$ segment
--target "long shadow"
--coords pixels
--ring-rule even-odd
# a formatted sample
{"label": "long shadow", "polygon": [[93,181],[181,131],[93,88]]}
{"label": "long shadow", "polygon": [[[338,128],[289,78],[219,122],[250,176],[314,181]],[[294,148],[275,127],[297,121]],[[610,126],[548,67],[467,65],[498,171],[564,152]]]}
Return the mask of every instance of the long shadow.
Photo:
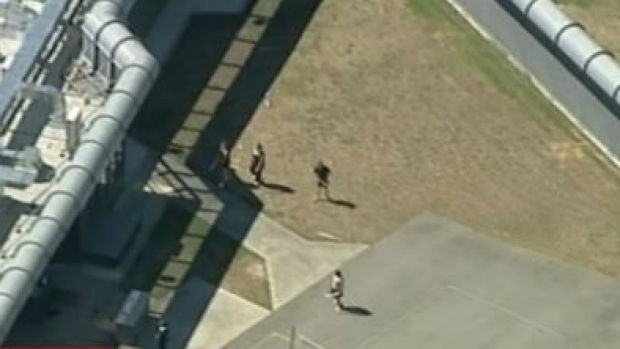
{"label": "long shadow", "polygon": [[[244,65],[241,68],[233,83],[228,89],[210,121],[200,135],[195,147],[191,151],[188,158],[188,165],[203,178],[210,177],[206,170],[221,140],[226,140],[232,146],[249,123],[256,109],[293,50],[321,1],[284,0],[273,17],[267,20],[261,19],[262,24],[268,26]],[[228,241],[226,248],[215,251],[214,246],[222,246],[221,234],[217,234],[217,230],[208,234],[198,255],[205,256],[205,261],[194,264],[194,274],[208,280],[214,286],[213,290],[220,287],[233,259],[237,254],[245,237],[262,208],[262,204],[252,192],[250,188],[235,176],[225,192],[211,187],[225,204],[214,225],[223,228],[233,239]],[[211,302],[213,293],[210,293],[199,302],[179,301],[179,306],[173,311],[184,315],[185,328],[177,330],[175,348],[185,347],[200,318]],[[208,254],[215,255],[217,260],[223,267],[207,272],[203,271]],[[272,183],[273,190],[290,191],[292,188]],[[244,198],[249,205],[238,206],[238,197]]]}
{"label": "long shadow", "polygon": [[[194,17],[168,63],[164,66],[159,80],[151,92],[130,131],[131,135],[157,151],[179,156],[179,162],[187,154],[187,164],[209,190],[204,195],[215,194],[223,204],[212,225],[203,232],[194,232],[190,235],[204,237],[196,257],[191,262],[189,271],[183,280],[172,280],[174,285],[155,276],[165,263],[160,261],[154,271],[146,274],[140,284],[146,287],[163,283],[168,288],[176,288],[177,292],[164,317],[169,318],[171,343],[168,348],[184,348],[213,297],[215,290],[221,286],[234,258],[240,251],[244,239],[262,208],[262,202],[251,192],[251,187],[235,176],[224,190],[213,186],[207,178],[214,179],[207,170],[222,139],[233,145],[250,121],[256,109],[293,50],[322,0],[283,0],[273,17],[246,13],[235,15],[202,15]],[[190,114],[202,115],[211,119],[194,144],[188,146],[171,142]],[[226,49],[235,41],[252,46],[252,52],[243,65],[225,62]],[[228,89],[221,86],[207,86],[219,65],[240,71]],[[215,112],[194,107],[206,88],[225,95]],[[267,26],[257,42],[236,36],[247,17],[256,25]],[[268,183],[266,188],[291,193],[294,189],[283,184]],[[182,218],[169,228],[178,231],[186,231],[189,220]],[[188,209],[188,214],[205,213],[205,207]],[[163,255],[173,255],[177,243],[171,242],[171,246]]]}
{"label": "long shadow", "polygon": [[369,309],[359,306],[352,305],[348,305],[343,307],[343,311],[344,311],[352,315],[365,316],[370,316],[373,314]]}
{"label": "long shadow", "polygon": [[534,37],[541,44],[576,78],[610,111],[616,118],[620,118],[620,106],[599,86],[587,75],[583,69],[575,64],[564,52],[560,50],[556,43],[546,37],[544,33],[529,20],[514,4],[507,0],[494,0],[501,6]]}
{"label": "long shadow", "polygon": [[[158,222],[150,234],[150,238],[126,277],[124,286],[128,289],[134,289],[148,291],[161,281],[164,285],[175,284],[182,280],[176,280],[173,276],[161,275],[161,272],[172,256],[176,255],[182,246],[180,239],[184,232],[188,229],[193,217],[192,211],[187,209],[188,203],[180,200],[171,199],[159,218]],[[194,202],[189,203],[194,207],[198,205]]]}
{"label": "long shadow", "polygon": [[353,209],[357,208],[357,204],[354,203],[350,201],[341,199],[329,199],[328,202],[337,206],[341,206],[346,208]]}
{"label": "long shadow", "polygon": [[267,27],[261,39],[255,44],[255,48],[234,82],[227,91],[221,103],[212,120],[203,131],[198,142],[198,146],[190,156],[190,163],[199,170],[203,164],[201,160],[207,154],[214,154],[221,140],[226,140],[233,145],[249,123],[255,111],[263,100],[266,93],[296,46],[309,21],[320,4],[323,0],[283,0],[274,17],[266,22]]}
{"label": "long shadow", "polygon": [[175,1],[173,0],[144,0],[140,1],[137,1],[128,16],[127,22],[130,28],[131,32],[142,39],[145,38],[149,30],[153,23],[157,18],[157,14],[166,6],[169,1]]}
{"label": "long shadow", "polygon": [[[122,303],[124,290],[136,290],[149,291],[154,285],[165,286],[176,281],[159,276],[170,258],[178,251],[182,232],[191,223],[193,216],[185,207],[196,207],[198,203],[193,200],[172,199],[149,193],[140,193],[140,206],[163,206],[154,229],[142,229],[142,225],[152,225],[142,220],[146,214],[141,211],[108,210],[96,197],[89,201],[87,209],[74,223],[54,254],[44,274],[50,280],[48,285],[38,285],[20,313],[6,342],[12,345],[50,345],[61,346],[85,344],[107,346],[119,344],[110,326],[100,326],[106,322],[113,323]],[[99,236],[103,250],[85,249],[85,243],[93,238],[93,233]],[[121,269],[127,271],[125,280],[120,281],[115,277]],[[108,292],[103,293],[86,280],[105,286]],[[115,229],[105,229],[106,222],[115,223]],[[127,234],[127,228],[135,229],[136,234]],[[99,270],[104,274],[86,272],[86,270]],[[139,252],[130,246],[142,246]],[[105,322],[92,321],[95,316],[100,320]],[[106,190],[103,185],[96,190]],[[118,240],[120,231],[123,239]],[[115,219],[110,213],[117,213]]]}
{"label": "long shadow", "polygon": [[277,191],[283,193],[291,194],[295,193],[295,189],[289,186],[282,184],[270,182],[262,182],[261,186],[267,189]]}
{"label": "long shadow", "polygon": [[142,142],[155,150],[162,152],[168,147],[175,133],[180,129],[210,78],[214,73],[226,52],[227,48],[244,22],[246,14],[211,14],[202,16],[200,21],[194,21],[188,26],[169,61],[163,67],[159,78],[150,92],[129,131],[130,136]]}

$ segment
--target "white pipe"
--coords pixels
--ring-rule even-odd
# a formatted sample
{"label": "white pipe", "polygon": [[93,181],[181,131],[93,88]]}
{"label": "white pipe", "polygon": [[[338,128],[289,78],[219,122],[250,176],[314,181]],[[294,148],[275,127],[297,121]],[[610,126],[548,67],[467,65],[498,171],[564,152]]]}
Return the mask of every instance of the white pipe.
{"label": "white pipe", "polygon": [[29,230],[23,233],[15,249],[0,257],[5,259],[0,270],[0,342],[4,340],[23,305],[30,295],[36,282],[56,249],[65,236],[66,232],[87,201],[107,165],[112,153],[120,144],[128,127],[137,113],[139,108],[159,73],[159,67],[157,62],[136,37],[131,34],[121,20],[125,16],[127,9],[135,2],[131,0],[98,0],[86,15],[82,30],[85,38],[92,38],[94,48],[107,54],[108,60],[112,62],[117,73],[108,78],[117,80],[107,99],[81,138],[72,160],[60,169],[41,212]]}
{"label": "white pipe", "polygon": [[565,55],[579,68],[604,92],[617,104],[620,104],[620,66],[610,53],[602,47],[586,32],[582,26],[570,18],[551,0],[508,0],[537,28]]}

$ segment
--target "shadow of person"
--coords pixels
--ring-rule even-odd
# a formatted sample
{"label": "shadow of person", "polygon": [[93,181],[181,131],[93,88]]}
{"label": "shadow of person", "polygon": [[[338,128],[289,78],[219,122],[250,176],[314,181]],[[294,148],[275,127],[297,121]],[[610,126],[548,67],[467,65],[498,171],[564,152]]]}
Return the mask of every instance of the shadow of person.
{"label": "shadow of person", "polygon": [[338,199],[328,199],[329,202],[335,205],[345,207],[350,209],[354,209],[358,206],[354,203],[349,201]]}
{"label": "shadow of person", "polygon": [[342,310],[352,315],[365,316],[371,316],[372,312],[369,310],[363,307],[357,306],[344,306]]}
{"label": "shadow of person", "polygon": [[261,185],[266,188],[272,190],[278,191],[284,193],[290,194],[295,193],[294,189],[288,186],[281,184],[264,182]]}

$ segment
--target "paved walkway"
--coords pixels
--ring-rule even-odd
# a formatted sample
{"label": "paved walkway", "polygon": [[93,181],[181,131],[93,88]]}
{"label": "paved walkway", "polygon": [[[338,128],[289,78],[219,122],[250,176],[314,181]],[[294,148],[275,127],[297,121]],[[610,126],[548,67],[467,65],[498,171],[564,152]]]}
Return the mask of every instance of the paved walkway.
{"label": "paved walkway", "polygon": [[[191,113],[174,137],[169,148],[151,177],[146,189],[154,193],[182,198],[200,204],[196,215],[229,236],[241,242],[244,247],[260,256],[265,261],[272,307],[276,310],[350,258],[365,249],[364,245],[333,242],[306,241],[293,231],[266,216],[226,190],[215,193],[190,169],[184,165],[189,150],[194,149],[204,127],[209,123],[224,95],[255,48],[265,29],[257,18],[271,18],[279,8],[281,0],[261,0],[253,3],[246,0],[229,0],[215,1],[183,0],[178,3],[169,2],[155,23],[146,40],[146,44],[160,62],[165,62],[193,14],[205,13],[229,15],[244,12],[251,3],[250,15],[229,47],[221,65],[199,97],[194,108],[200,113]],[[270,313],[270,311],[224,289],[217,289],[204,281],[193,278],[182,284],[156,286],[152,291],[151,314],[164,314],[170,323],[170,348],[193,348],[200,349],[219,348]],[[180,252],[184,260],[193,260],[200,247],[200,243],[184,246]],[[189,269],[171,258],[162,272],[173,270],[178,274]],[[195,314],[206,303],[207,309],[203,314]],[[174,278],[181,281],[182,275]]]}
{"label": "paved walkway", "polygon": [[[332,242],[307,241],[294,232],[261,213],[250,213],[256,210],[227,192],[214,193],[204,182],[189,169],[178,161],[174,155],[165,155],[148,187],[150,191],[162,194],[197,200],[202,204],[196,214],[208,223],[215,225],[222,232],[242,242],[243,246],[261,256],[266,264],[272,304],[274,309],[279,308],[346,261],[365,249],[365,245]],[[219,348],[267,315],[269,311],[224,290],[210,291],[211,285],[197,285],[185,288],[194,294],[196,289],[205,289],[194,296],[184,297],[196,300],[203,298],[208,294],[215,292],[206,312],[202,314],[188,347],[198,349]],[[155,302],[157,312],[166,313],[166,317],[178,324],[188,315],[181,313],[175,315],[175,294],[171,294],[162,302]],[[179,348],[183,343],[182,338],[178,342]],[[183,290],[186,285],[180,285],[179,290]],[[219,197],[224,197],[225,205]],[[247,217],[253,221],[246,222]],[[184,293],[178,290],[176,294]],[[171,339],[173,343],[178,341]]]}
{"label": "paved walkway", "polygon": [[345,302],[351,310],[339,313],[333,310],[330,301],[322,296],[328,285],[327,278],[308,290],[225,347],[232,349],[290,349],[288,341],[293,328],[296,349],[339,348],[417,348],[434,349],[457,348],[464,349],[495,348],[509,349],[600,348],[616,348],[620,340],[620,298],[620,283],[604,276],[555,261],[496,241],[438,217],[427,215],[417,218],[344,266],[345,286]]}

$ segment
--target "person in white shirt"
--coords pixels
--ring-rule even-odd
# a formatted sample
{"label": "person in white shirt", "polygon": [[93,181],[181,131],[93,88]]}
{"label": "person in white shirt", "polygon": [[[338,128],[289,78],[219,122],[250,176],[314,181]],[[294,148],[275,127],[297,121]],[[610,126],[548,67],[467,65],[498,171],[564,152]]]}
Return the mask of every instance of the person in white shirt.
{"label": "person in white shirt", "polygon": [[341,271],[336,269],[332,275],[329,292],[325,295],[333,299],[336,311],[340,311],[345,309],[342,299],[344,295],[344,279]]}
{"label": "person in white shirt", "polygon": [[168,325],[166,321],[162,319],[160,319],[157,325],[156,333],[155,338],[157,342],[158,346],[159,349],[164,349],[167,347],[168,335]]}

